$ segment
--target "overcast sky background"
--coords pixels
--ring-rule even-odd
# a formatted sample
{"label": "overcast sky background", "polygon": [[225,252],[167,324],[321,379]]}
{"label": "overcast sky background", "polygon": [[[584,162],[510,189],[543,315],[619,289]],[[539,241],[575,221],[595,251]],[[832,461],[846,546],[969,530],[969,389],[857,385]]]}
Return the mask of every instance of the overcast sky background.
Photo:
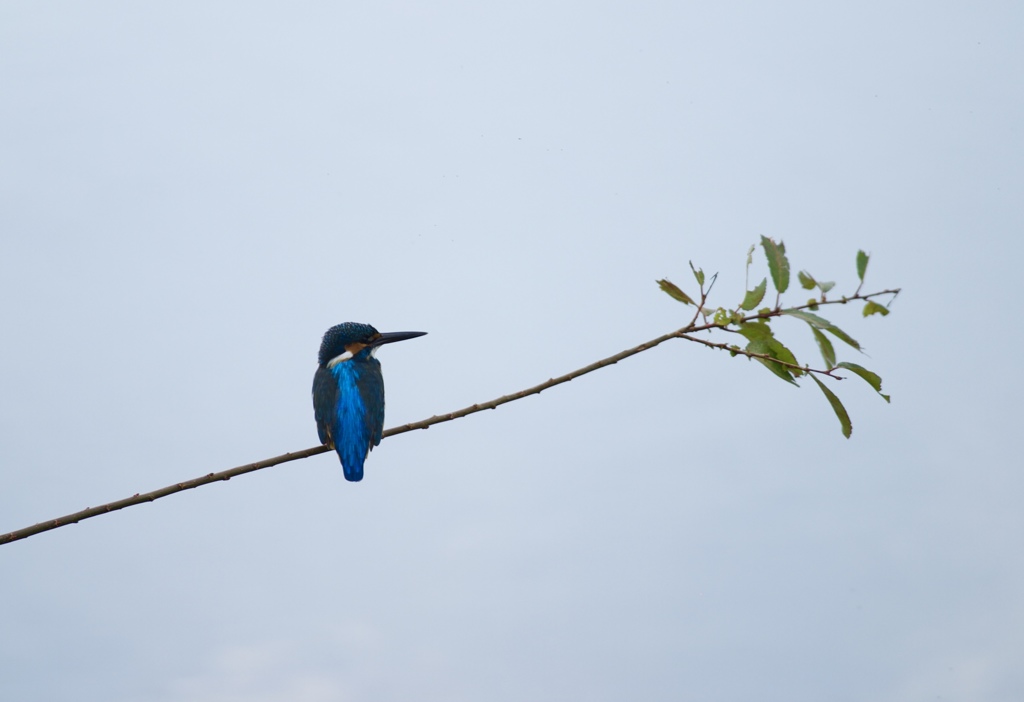
{"label": "overcast sky background", "polygon": [[[0,547],[0,699],[128,702],[593,700],[1016,701],[1024,697],[1024,485],[1019,446],[1024,335],[1018,320],[1024,175],[1023,11],[1019,2],[422,3],[4,2],[0,17],[0,532],[317,443],[309,392],[321,333],[346,319],[430,335],[382,350],[390,427],[510,393],[682,326],[690,313],[654,286],[664,275],[694,292],[687,260],[720,274],[712,302],[734,304],[743,296],[745,251],[763,234],[785,241],[792,265],[853,291],[857,248],[873,253],[865,289],[904,288],[889,317],[861,319],[858,307],[822,311],[865,345],[870,357],[839,351],[883,375],[889,406],[857,379],[835,385],[854,419],[849,441],[813,383],[795,390],[755,364],[678,341],[510,406],[386,441],[371,454],[363,483],[347,484],[333,453],[265,470]],[[818,362],[808,330],[794,320],[777,325],[802,360]],[[752,279],[766,275],[759,249]]]}

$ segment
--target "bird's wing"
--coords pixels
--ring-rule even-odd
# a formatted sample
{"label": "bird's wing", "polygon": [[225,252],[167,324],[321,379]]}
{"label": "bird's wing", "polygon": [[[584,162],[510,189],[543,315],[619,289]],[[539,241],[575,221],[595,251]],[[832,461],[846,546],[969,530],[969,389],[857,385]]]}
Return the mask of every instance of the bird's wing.
{"label": "bird's wing", "polygon": [[315,416],[319,438],[322,444],[329,445],[333,444],[330,428],[330,423],[337,404],[338,392],[338,386],[330,371],[323,367],[318,367],[314,377],[312,392]]}
{"label": "bird's wing", "polygon": [[360,390],[364,405],[367,409],[366,421],[369,432],[369,450],[381,443],[384,425],[384,410],[385,404],[383,379],[379,364],[375,358],[371,358],[370,362],[376,365],[375,372],[364,373],[360,386]]}

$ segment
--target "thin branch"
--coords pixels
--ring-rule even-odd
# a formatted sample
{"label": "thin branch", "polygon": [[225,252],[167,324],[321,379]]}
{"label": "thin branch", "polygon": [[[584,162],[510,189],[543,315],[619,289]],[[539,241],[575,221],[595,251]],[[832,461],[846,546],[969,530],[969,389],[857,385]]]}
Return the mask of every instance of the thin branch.
{"label": "thin branch", "polygon": [[749,358],[770,361],[784,367],[792,369],[802,373],[815,373],[827,376],[837,380],[842,380],[842,377],[834,375],[835,368],[828,370],[821,370],[786,362],[767,354],[753,352],[734,346],[723,343],[712,342],[686,334],[680,334],[679,338],[698,343],[717,350],[724,350],[736,355],[741,355]]}
{"label": "thin branch", "polygon": [[91,507],[59,518],[48,520],[26,528],[0,535],[0,545],[28,537],[46,531],[135,505],[155,500],[172,494],[218,481],[225,481],[240,475],[283,463],[309,457],[332,450],[327,445],[321,445],[316,447],[290,453],[237,467],[175,484],[153,491],[139,494],[95,507]]}
{"label": "thin branch", "polygon": [[[754,358],[764,358],[804,372],[830,373],[792,365],[767,356],[729,347],[689,336],[695,332],[726,328],[727,324],[709,323],[696,326],[695,322],[711,290],[704,291],[702,286],[701,302],[698,306],[698,312],[687,326],[625,350],[566,374],[553,378],[521,391],[451,412],[389,429],[382,436],[389,437],[447,422],[533,395],[610,365],[655,347],[671,339],[681,338]],[[160,489],[89,508],[61,517],[41,522],[35,525],[0,535],[0,545],[26,538],[44,532],[138,504],[149,502],[180,492],[273,466],[331,451],[329,447],[322,445],[243,465],[171,485]],[[789,308],[795,310],[831,304],[843,304],[856,300],[865,300],[882,295],[900,293],[898,288],[864,295],[857,294],[837,300],[820,301]],[[766,313],[745,316],[743,322],[781,316],[782,310],[777,308]]]}

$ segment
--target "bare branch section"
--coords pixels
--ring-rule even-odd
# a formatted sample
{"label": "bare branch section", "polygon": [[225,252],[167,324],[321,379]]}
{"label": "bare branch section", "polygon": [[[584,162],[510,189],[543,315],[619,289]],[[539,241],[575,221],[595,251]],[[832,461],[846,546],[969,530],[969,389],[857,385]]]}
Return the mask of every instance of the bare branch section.
{"label": "bare branch section", "polygon": [[[530,396],[618,362],[653,348],[669,340],[679,338],[753,358],[771,358],[766,356],[692,337],[693,333],[722,329],[727,325],[715,323],[696,324],[698,313],[686,326],[573,371],[512,394],[419,421],[388,429],[382,436],[389,437],[447,422]],[[327,446],[316,446],[177,483],[151,492],[143,493],[42,522],[35,525],[0,535],[0,545],[23,539],[44,532],[135,505],[146,503],[180,492],[277,465],[309,457],[330,451]],[[897,295],[900,289],[891,289],[864,295],[858,294],[836,300],[820,301],[790,308],[795,310],[867,299],[885,295]],[[741,320],[745,322],[781,316],[783,311],[777,306],[773,311],[749,315]],[[829,371],[797,366],[798,370],[836,377]],[[699,311],[703,306],[709,293],[702,284]]]}
{"label": "bare branch section", "polygon": [[160,498],[215,482],[228,480],[234,477],[265,468],[327,452],[331,449],[325,445],[290,453],[237,467],[175,484],[159,489],[90,508],[15,531],[0,536],[0,545],[25,538],[46,531],[135,505],[153,501]]}
{"label": "bare branch section", "polygon": [[760,359],[773,362],[801,373],[816,373],[838,379],[842,379],[841,377],[834,375],[835,368],[828,370],[816,369],[780,360],[768,354],[756,353],[729,344],[714,342],[684,334],[679,334],[678,337],[695,343],[701,344],[714,349],[727,351],[735,355],[741,355],[753,359]]}

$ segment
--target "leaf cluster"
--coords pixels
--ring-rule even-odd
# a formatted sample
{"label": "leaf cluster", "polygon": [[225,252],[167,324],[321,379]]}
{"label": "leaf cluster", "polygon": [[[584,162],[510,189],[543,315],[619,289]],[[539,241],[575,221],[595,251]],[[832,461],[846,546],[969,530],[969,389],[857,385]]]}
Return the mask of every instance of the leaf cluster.
{"label": "leaf cluster", "polygon": [[[782,296],[790,288],[791,270],[784,243],[762,236],[760,244],[765,256],[769,274],[751,288],[749,274],[756,245],[749,247],[746,258],[747,282],[743,299],[734,307],[707,307],[706,303],[710,288],[705,289],[705,277],[702,270],[690,265],[700,289],[699,302],[667,279],[657,281],[660,288],[675,300],[698,308],[693,322],[678,333],[680,337],[758,361],[779,378],[796,386],[799,377],[809,376],[823,393],[840,422],[843,435],[849,439],[852,432],[852,424],[848,413],[839,398],[818,376],[841,380],[848,376],[836,374],[841,370],[860,377],[889,403],[890,397],[882,392],[882,379],[877,374],[855,363],[838,360],[833,340],[837,340],[863,354],[861,344],[832,322],[816,313],[824,305],[864,301],[863,316],[887,316],[898,289],[863,295],[861,292],[870,256],[860,249],[856,257],[856,270],[860,284],[852,295],[830,300],[829,295],[837,283],[818,279],[805,269],[797,272],[797,281],[802,289],[816,292],[806,303],[790,307],[782,307]],[[824,368],[817,369],[800,363],[793,352],[777,336],[770,322],[783,316],[803,321],[810,331],[824,363]],[[711,342],[688,335],[700,331],[719,331],[738,334],[746,340],[744,345]],[[774,307],[762,307],[769,277],[776,292]],[[889,304],[884,306],[872,299],[881,295],[892,295]],[[703,317],[704,325],[696,325],[697,317]]]}

